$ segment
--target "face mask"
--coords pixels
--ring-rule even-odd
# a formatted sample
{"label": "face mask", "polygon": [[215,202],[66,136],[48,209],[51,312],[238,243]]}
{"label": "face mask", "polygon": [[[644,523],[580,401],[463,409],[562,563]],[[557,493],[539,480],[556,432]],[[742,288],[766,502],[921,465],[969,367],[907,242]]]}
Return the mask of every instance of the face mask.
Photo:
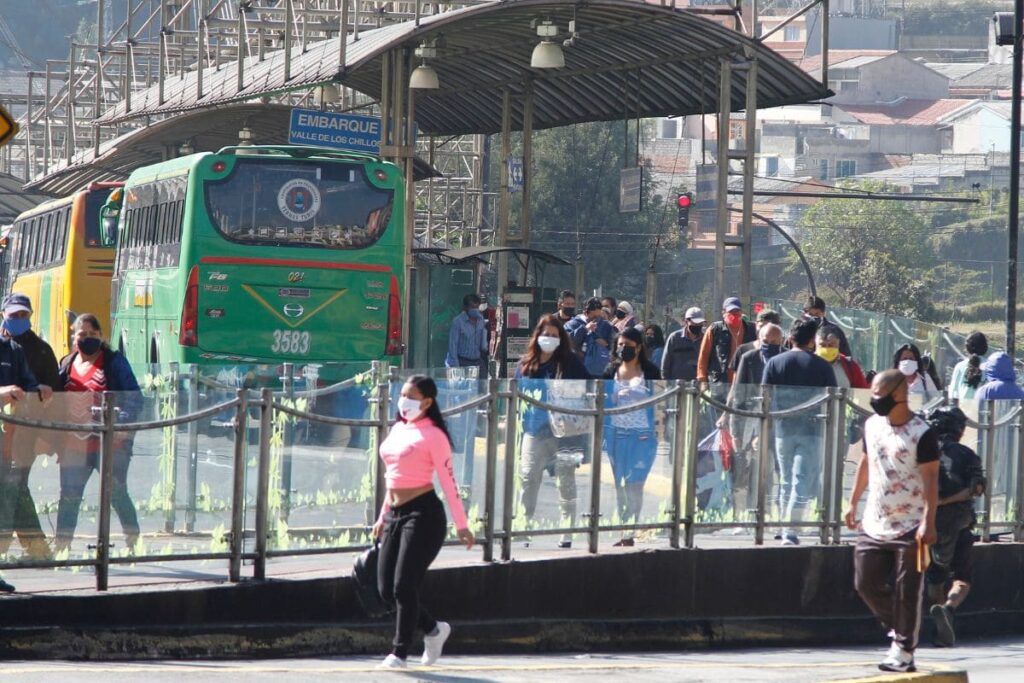
{"label": "face mask", "polygon": [[626,315],[625,311],[620,310],[616,310],[614,314],[617,319],[623,319],[627,316]]}
{"label": "face mask", "polygon": [[729,327],[738,327],[742,322],[742,315],[738,312],[731,312],[726,314],[725,319]]}
{"label": "face mask", "polygon": [[694,324],[688,326],[690,333],[694,335],[699,335],[702,333],[703,327],[702,325],[698,325]]}
{"label": "face mask", "polygon": [[486,303],[483,303],[479,304],[478,309],[481,312],[485,312],[488,308],[488,304]]}
{"label": "face mask", "polygon": [[563,317],[570,318],[575,315],[575,307],[562,307],[561,310]]}
{"label": "face mask", "polygon": [[654,347],[655,345],[655,338],[652,336],[645,336],[645,344],[650,347]]}
{"label": "face mask", "polygon": [[765,361],[769,360],[782,352],[782,344],[773,344],[763,343],[760,348],[760,352],[762,357]]}
{"label": "face mask", "polygon": [[86,355],[90,356],[99,351],[102,343],[101,339],[94,337],[87,337],[89,338],[82,339],[77,342],[77,347],[80,353]]}
{"label": "face mask", "polygon": [[27,318],[11,318],[3,320],[3,328],[8,332],[11,337],[17,337],[27,332],[31,327],[31,321]]}
{"label": "face mask", "polygon": [[637,349],[634,347],[622,347],[619,352],[620,358],[625,362],[630,362],[637,358]]}
{"label": "face mask", "polygon": [[471,309],[467,311],[468,318],[476,320],[482,318],[480,311],[476,309]]}
{"label": "face mask", "polygon": [[914,360],[901,360],[898,365],[898,368],[901,373],[906,376],[910,376],[914,374],[918,371],[918,363]]}
{"label": "face mask", "polygon": [[870,398],[870,404],[875,413],[881,416],[887,416],[899,402],[894,397],[895,391],[899,388],[898,384],[888,395],[878,398]]}
{"label": "face mask", "polygon": [[421,401],[409,397],[401,396],[397,402],[397,409],[402,418],[408,421],[412,421],[416,419],[422,414]]}
{"label": "face mask", "polygon": [[547,353],[553,353],[560,345],[560,339],[557,337],[542,336],[538,338],[537,342],[542,352]]}
{"label": "face mask", "polygon": [[818,347],[815,354],[822,358],[831,364],[835,362],[839,355],[839,349],[834,347]]}

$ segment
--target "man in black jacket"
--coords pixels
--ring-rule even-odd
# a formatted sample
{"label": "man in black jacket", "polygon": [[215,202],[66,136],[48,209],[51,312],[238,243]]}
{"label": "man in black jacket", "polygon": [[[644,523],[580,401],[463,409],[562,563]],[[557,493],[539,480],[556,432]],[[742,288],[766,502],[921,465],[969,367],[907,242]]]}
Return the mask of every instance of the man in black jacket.
{"label": "man in black jacket", "polygon": [[697,307],[689,307],[683,317],[682,328],[671,333],[667,339],[662,358],[661,374],[663,379],[673,380],[694,381],[697,377],[697,364],[701,342],[704,332],[705,317],[701,309]]}
{"label": "man in black jacket", "polygon": [[[10,452],[5,459],[10,469],[5,471],[9,493],[13,498],[5,508],[0,502],[0,552],[6,552],[12,537],[12,531],[16,531],[27,556],[33,559],[50,559],[51,553],[42,530],[28,483],[30,472],[38,453],[55,451],[50,443],[38,440],[44,435],[37,429],[25,427],[15,427],[11,425],[6,428],[11,433],[5,444],[10,446]],[[0,306],[3,314],[2,335],[14,341],[22,350],[29,369],[37,381],[39,397],[48,401],[54,388],[59,388],[58,364],[51,347],[31,330],[32,305],[29,298],[21,293],[6,296]],[[40,402],[30,401],[22,404],[19,410],[19,417],[39,418]]]}

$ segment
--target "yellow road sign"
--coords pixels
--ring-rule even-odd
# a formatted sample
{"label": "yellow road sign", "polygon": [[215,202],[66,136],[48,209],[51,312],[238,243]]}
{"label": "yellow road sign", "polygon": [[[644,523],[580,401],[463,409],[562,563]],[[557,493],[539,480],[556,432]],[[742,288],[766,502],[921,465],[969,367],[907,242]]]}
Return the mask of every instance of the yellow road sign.
{"label": "yellow road sign", "polygon": [[0,147],[8,142],[18,133],[18,127],[8,112],[0,104]]}

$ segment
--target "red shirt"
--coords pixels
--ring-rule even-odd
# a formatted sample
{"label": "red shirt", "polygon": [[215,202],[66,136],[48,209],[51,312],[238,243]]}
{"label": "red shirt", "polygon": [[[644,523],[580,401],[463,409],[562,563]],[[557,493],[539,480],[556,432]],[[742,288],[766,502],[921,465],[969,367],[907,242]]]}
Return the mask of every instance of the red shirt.
{"label": "red shirt", "polygon": [[65,386],[65,391],[74,392],[102,392],[106,390],[107,384],[103,364],[103,354],[100,353],[85,372],[80,372],[79,368],[73,360],[68,372],[68,379]]}

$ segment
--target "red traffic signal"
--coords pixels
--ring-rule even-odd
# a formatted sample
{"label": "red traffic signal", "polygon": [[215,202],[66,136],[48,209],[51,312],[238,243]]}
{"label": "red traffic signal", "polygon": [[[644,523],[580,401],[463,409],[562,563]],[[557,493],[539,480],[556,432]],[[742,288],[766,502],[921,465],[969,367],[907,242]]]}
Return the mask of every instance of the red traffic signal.
{"label": "red traffic signal", "polygon": [[681,194],[678,196],[677,203],[680,208],[690,208],[693,202],[692,196],[688,193],[684,194]]}

